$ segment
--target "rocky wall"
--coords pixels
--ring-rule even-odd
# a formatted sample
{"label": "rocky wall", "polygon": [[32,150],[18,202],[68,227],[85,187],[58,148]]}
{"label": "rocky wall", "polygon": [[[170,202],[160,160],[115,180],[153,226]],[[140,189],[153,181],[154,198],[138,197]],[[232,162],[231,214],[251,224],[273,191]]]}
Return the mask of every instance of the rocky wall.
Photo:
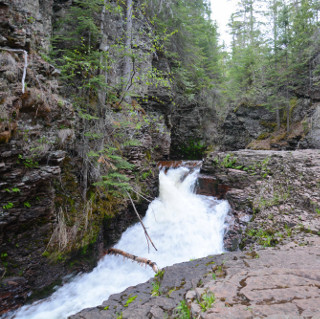
{"label": "rocky wall", "polygon": [[320,206],[319,190],[320,186],[319,166],[320,150],[274,151],[265,151],[239,150],[241,151],[211,153],[204,162],[202,172],[208,175],[213,175],[219,184],[230,187],[225,196],[232,208],[229,222],[230,226],[226,235],[229,239],[229,247],[235,247],[239,244],[242,249],[268,247],[285,245],[291,242],[304,243],[311,242],[319,236],[320,226],[319,222]]}
{"label": "rocky wall", "polygon": [[[83,200],[81,183],[83,159],[81,155],[82,142],[79,138],[76,112],[59,78],[60,71],[45,60],[50,44],[50,37],[55,31],[52,23],[64,15],[72,1],[41,0],[37,1],[3,0],[0,4],[0,191],[0,295],[1,302],[0,314],[24,304],[29,297],[34,298],[44,295],[67,274],[88,270],[94,266],[104,248],[113,245],[129,225],[137,221],[128,200],[115,198],[94,192],[92,188],[88,188],[88,201]],[[128,126],[127,133],[140,144],[124,149],[124,154],[135,167],[128,176],[137,191],[147,194],[151,199],[156,196],[158,190],[156,161],[169,156],[170,146],[170,111],[172,100],[171,91],[163,88],[156,89],[153,85],[137,87],[138,95],[144,94],[149,97],[142,106],[135,99],[133,113],[121,108],[112,108],[113,122],[132,121],[133,115],[140,127]],[[151,41],[144,34],[136,40],[138,55],[149,55],[145,65],[137,65],[143,70],[154,65],[166,71],[166,61],[153,55],[149,47]],[[112,45],[114,40],[113,26],[121,33],[125,22],[110,16],[105,25],[106,36]],[[122,61],[117,61],[110,72],[110,85],[116,85],[121,75]],[[145,212],[148,203],[140,197],[132,194],[140,214]],[[24,67],[24,52],[11,50],[25,50],[28,57],[24,94],[21,83]],[[135,26],[136,35],[144,28],[144,23]]]}

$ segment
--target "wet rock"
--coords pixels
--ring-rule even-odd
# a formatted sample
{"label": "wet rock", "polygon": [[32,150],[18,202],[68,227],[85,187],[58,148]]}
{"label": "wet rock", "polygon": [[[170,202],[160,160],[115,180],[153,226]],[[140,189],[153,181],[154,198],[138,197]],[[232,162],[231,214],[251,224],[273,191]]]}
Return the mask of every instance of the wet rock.
{"label": "wet rock", "polygon": [[22,277],[10,277],[12,278],[7,278],[1,281],[0,286],[0,297],[1,301],[0,308],[0,315],[4,314],[9,309],[14,309],[14,307],[17,307],[25,302],[28,296],[29,290],[26,279]]}

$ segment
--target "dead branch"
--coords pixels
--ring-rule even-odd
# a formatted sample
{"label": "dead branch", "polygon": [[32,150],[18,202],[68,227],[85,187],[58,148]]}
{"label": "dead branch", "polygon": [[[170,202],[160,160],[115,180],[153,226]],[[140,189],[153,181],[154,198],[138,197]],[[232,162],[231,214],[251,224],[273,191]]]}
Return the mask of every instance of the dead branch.
{"label": "dead branch", "polygon": [[139,264],[145,264],[151,267],[155,273],[158,273],[159,271],[157,264],[154,262],[145,258],[136,256],[119,249],[113,248],[111,248],[105,251],[104,255],[121,255],[126,258],[130,259],[137,262]]}
{"label": "dead branch", "polygon": [[144,230],[146,238],[147,238],[148,250],[149,252],[149,240],[150,242],[156,251],[157,251],[157,249],[153,243],[146,229],[146,227],[145,227],[139,214],[131,197],[129,193],[126,190],[126,193],[131,202],[131,203],[138,218]]}
{"label": "dead branch", "polygon": [[22,94],[26,93],[25,92],[25,84],[26,72],[28,64],[28,54],[26,50],[20,49],[2,48],[0,46],[0,50],[11,52],[22,52],[24,55],[24,66],[22,80]]}
{"label": "dead branch", "polygon": [[135,60],[136,59],[132,58],[132,71],[131,75],[128,80],[126,84],[126,87],[119,100],[121,101],[117,103],[120,105],[121,105],[121,104],[125,98],[126,94],[130,89],[133,84],[133,79],[135,75],[136,72],[135,67]]}
{"label": "dead branch", "polygon": [[148,195],[145,195],[145,196],[140,192],[139,192],[136,190],[132,188],[132,191],[136,193],[136,194],[144,199],[150,203],[151,203],[153,199],[151,200],[145,197],[146,196]]}

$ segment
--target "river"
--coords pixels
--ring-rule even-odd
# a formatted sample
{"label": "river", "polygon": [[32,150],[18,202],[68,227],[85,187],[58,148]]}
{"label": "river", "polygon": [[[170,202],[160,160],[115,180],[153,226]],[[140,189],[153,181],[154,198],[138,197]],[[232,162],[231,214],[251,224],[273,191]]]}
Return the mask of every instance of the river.
{"label": "river", "polygon": [[[196,258],[203,257],[212,254],[218,254],[223,252],[223,235],[226,227],[225,218],[229,209],[228,201],[220,201],[211,197],[195,194],[194,190],[199,169],[181,167],[169,170],[165,173],[163,169],[159,175],[159,196],[150,204],[143,221],[151,238],[158,250],[156,252],[151,245],[149,253],[143,229],[139,223],[132,226],[125,231],[115,248],[121,249],[127,252],[156,262],[159,268]],[[78,312],[82,309],[99,305],[112,294],[121,292],[126,288],[148,280],[154,274],[150,267],[143,267],[120,256],[112,256],[108,255],[99,261],[97,267],[92,272],[78,275],[70,282],[59,288],[48,298],[23,307],[10,317],[18,319],[62,319]]]}

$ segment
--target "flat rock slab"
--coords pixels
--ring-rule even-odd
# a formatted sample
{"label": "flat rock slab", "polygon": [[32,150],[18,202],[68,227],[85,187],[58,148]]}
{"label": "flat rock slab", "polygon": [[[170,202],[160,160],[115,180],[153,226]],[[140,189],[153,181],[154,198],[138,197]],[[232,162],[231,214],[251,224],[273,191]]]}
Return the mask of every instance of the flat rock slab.
{"label": "flat rock slab", "polygon": [[[320,318],[320,249],[318,245],[311,247],[287,248],[279,250],[272,249],[261,251],[250,260],[250,253],[225,261],[224,265],[227,274],[225,278],[210,281],[204,285],[200,292],[189,292],[186,299],[193,309],[197,309],[199,295],[211,293],[215,295],[215,301],[207,311],[200,313],[200,318],[222,318],[226,319],[247,318]],[[196,317],[199,313],[193,313]]]}
{"label": "flat rock slab", "polygon": [[[122,293],[113,295],[99,307],[84,310],[69,318],[76,319],[93,319],[117,318],[117,317],[134,319],[149,318],[159,319],[168,318],[178,318],[178,312],[176,308],[182,300],[186,300],[193,317],[210,319],[263,318],[283,319],[304,318],[320,318],[320,240],[312,246],[296,247],[285,246],[280,249],[268,249],[257,252],[236,252],[199,259],[165,268],[164,276],[160,281],[160,296],[151,296],[153,278],[147,282],[134,287],[130,287]],[[204,310],[200,307],[205,294],[214,294],[216,300]],[[130,304],[126,304],[128,299],[133,296],[137,296]]]}

